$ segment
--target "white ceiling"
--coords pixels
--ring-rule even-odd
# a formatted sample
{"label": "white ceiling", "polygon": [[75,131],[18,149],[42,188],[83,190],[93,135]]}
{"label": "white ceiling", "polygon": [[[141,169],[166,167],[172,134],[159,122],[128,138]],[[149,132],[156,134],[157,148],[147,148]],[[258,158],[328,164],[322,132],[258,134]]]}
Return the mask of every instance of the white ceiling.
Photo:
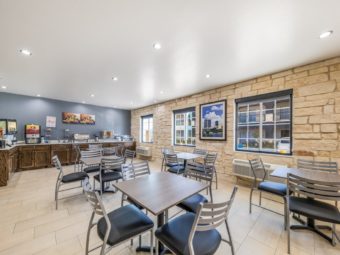
{"label": "white ceiling", "polygon": [[[130,109],[194,93],[200,91],[330,57],[340,55],[340,0],[245,0],[241,1],[229,0],[99,0],[0,0],[0,85],[7,86],[6,92],[45,97],[70,101]],[[323,40],[319,38],[320,32],[334,29],[334,34],[329,38]],[[31,50],[33,55],[29,57],[23,55],[18,51],[24,48]],[[154,42],[160,42],[163,47],[158,51],[153,48]],[[118,76],[119,80],[114,82],[112,76]],[[208,79],[204,77],[208,73],[212,76]]]}

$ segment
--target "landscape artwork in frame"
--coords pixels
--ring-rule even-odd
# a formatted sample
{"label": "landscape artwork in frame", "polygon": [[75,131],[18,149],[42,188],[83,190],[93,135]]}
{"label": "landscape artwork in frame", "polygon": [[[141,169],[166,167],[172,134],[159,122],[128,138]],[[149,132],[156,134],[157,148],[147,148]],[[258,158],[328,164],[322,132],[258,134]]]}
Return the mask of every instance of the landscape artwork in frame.
{"label": "landscape artwork in frame", "polygon": [[200,139],[203,140],[226,141],[226,100],[221,100],[223,101],[219,101],[206,104],[200,104]]}

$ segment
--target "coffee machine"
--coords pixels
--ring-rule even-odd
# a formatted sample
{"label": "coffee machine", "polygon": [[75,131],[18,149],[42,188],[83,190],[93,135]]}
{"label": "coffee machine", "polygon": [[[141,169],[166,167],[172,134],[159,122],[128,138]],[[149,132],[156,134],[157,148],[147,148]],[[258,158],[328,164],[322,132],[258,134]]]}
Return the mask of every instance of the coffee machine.
{"label": "coffee machine", "polygon": [[12,145],[16,143],[17,141],[16,137],[17,131],[17,121],[13,119],[1,119],[0,122],[0,138],[6,140],[1,142],[2,144],[5,143],[8,145]]}
{"label": "coffee machine", "polygon": [[40,125],[32,124],[26,124],[25,127],[25,143],[28,144],[37,144],[41,143],[41,127]]}

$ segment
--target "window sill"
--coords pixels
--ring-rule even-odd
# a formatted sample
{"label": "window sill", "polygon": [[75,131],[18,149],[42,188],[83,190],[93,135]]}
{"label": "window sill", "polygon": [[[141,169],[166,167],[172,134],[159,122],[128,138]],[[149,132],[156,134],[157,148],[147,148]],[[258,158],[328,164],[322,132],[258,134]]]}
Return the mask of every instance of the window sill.
{"label": "window sill", "polygon": [[248,150],[238,150],[234,149],[234,152],[237,153],[245,153],[250,154],[248,153],[255,154],[261,154],[270,156],[281,157],[292,158],[293,156],[292,152],[291,154],[282,154],[267,152],[259,152]]}
{"label": "window sill", "polygon": [[173,144],[173,146],[182,147],[196,147],[196,145],[183,145],[177,144]]}

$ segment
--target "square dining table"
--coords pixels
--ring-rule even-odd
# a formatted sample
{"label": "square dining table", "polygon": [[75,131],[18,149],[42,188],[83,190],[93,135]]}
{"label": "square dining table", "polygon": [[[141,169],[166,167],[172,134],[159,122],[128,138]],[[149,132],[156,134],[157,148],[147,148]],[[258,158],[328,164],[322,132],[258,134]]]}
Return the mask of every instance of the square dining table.
{"label": "square dining table", "polygon": [[[283,179],[287,179],[288,174],[293,174],[298,176],[304,178],[311,180],[327,182],[332,183],[332,182],[336,183],[340,183],[340,175],[338,174],[315,170],[305,170],[295,168],[279,167],[274,170],[270,175],[270,176]],[[316,226],[315,220],[311,218],[307,218],[307,223],[297,217],[293,217],[303,225],[291,225],[291,229],[301,230],[303,229],[312,231],[319,235],[325,239],[330,242],[332,241],[329,237],[320,231],[318,229],[331,229],[327,226]]]}
{"label": "square dining table", "polygon": [[[205,183],[199,182],[182,176],[166,172],[156,172],[158,173],[153,173],[147,176],[113,184],[116,188],[136,202],[157,217],[157,227],[164,225],[164,220],[165,212],[170,208],[177,205],[184,200],[202,191],[209,186]],[[150,250],[150,247],[138,247],[136,251],[146,251]],[[159,249],[161,253],[164,249],[164,246],[159,242]]]}
{"label": "square dining table", "polygon": [[201,154],[190,153],[186,152],[176,152],[177,158],[179,159],[183,159],[184,161],[184,167],[185,169],[188,160],[193,160],[198,158],[205,157],[205,155]]}

